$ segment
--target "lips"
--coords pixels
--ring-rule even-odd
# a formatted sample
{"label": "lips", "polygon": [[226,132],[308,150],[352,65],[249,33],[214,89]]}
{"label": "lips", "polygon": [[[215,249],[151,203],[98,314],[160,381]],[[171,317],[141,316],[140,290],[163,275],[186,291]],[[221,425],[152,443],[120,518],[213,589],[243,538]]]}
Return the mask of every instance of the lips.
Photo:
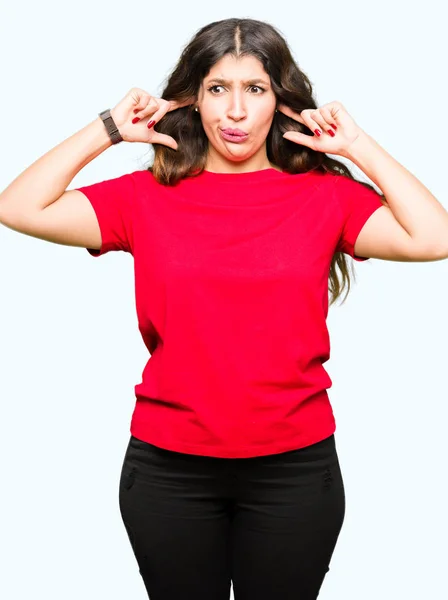
{"label": "lips", "polygon": [[249,135],[244,131],[239,129],[225,128],[227,129],[222,129],[223,133],[225,133],[231,135],[240,136],[244,136]]}

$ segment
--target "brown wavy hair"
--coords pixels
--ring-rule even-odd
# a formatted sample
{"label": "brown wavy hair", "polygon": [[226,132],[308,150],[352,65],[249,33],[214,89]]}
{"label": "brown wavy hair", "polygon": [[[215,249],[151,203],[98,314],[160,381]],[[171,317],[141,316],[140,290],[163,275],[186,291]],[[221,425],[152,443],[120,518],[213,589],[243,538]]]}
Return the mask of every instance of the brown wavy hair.
{"label": "brown wavy hair", "polygon": [[[276,28],[267,22],[246,18],[229,18],[208,24],[198,30],[192,39],[185,47],[161,94],[163,99],[183,102],[198,95],[200,86],[214,64],[227,54],[234,57],[253,56],[261,61],[265,71],[269,75],[272,88],[278,103],[283,103],[299,114],[304,109],[319,108],[314,99],[311,81],[296,63],[285,39]],[[200,174],[205,167],[208,151],[208,140],[199,115],[191,105],[166,113],[157,126],[159,132],[172,136],[178,143],[178,151],[163,145],[154,143],[154,162],[147,168],[160,184],[173,186],[182,178]],[[278,111],[274,116],[266,141],[268,161],[290,174],[303,173],[313,170],[341,175],[356,180],[345,164],[327,155],[283,138],[283,133],[292,130],[310,134],[307,127]],[[351,273],[356,281],[353,266],[354,260],[342,252],[335,252],[330,266],[328,290],[331,294],[330,307],[347,287],[344,303],[350,290],[349,259],[352,267]],[[366,182],[358,182],[375,191],[374,187]],[[384,195],[379,194],[380,200],[387,205]],[[338,276],[337,266],[341,273],[341,281]]]}

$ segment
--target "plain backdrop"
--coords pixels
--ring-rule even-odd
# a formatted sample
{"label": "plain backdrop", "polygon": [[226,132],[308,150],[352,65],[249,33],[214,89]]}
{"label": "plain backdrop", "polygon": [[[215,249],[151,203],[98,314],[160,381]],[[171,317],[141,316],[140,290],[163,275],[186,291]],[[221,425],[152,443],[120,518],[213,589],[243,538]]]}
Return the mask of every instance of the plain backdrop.
{"label": "plain backdrop", "polygon": [[[142,600],[147,597],[118,508],[118,486],[135,401],[134,390],[149,356],[138,331],[134,299],[132,256],[117,251],[95,260],[85,249],[54,244],[20,234],[0,225],[0,471],[1,475],[0,596],[8,600],[34,598],[49,600]],[[222,3],[84,2],[27,1],[15,4],[2,2],[0,18],[1,92],[1,190],[43,154],[92,121],[100,111],[115,106],[133,85],[158,97],[183,48],[199,28],[210,22],[231,17],[249,17],[270,22],[285,36],[298,63],[312,81],[318,106],[339,99],[361,127],[424,183],[447,209],[446,156],[446,22],[443,4],[436,1],[359,3],[354,1],[275,3],[227,0]],[[447,519],[448,319],[446,314],[448,261],[409,263],[374,260],[355,264],[356,278],[346,304],[330,308],[331,359],[324,365],[334,383],[329,393],[337,423],[336,440],[346,491],[346,518],[320,596],[322,600],[446,599]],[[151,145],[124,143],[107,149],[76,176],[68,190],[143,168],[152,157]],[[369,181],[352,163],[346,160],[357,178]]]}

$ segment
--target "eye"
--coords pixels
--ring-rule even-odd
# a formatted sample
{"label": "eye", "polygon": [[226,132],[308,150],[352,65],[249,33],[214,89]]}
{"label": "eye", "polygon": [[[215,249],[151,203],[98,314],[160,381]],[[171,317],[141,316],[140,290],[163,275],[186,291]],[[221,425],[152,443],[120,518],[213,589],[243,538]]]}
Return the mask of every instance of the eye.
{"label": "eye", "polygon": [[265,92],[265,88],[264,88],[260,86],[254,85],[250,87],[255,88],[257,88],[261,90],[261,94]]}
{"label": "eye", "polygon": [[254,85],[250,87],[255,88],[253,87],[260,89],[262,94],[263,93],[266,91],[265,88],[264,88],[260,86]]}
{"label": "eye", "polygon": [[209,91],[213,94],[215,93],[211,91],[217,88],[222,87],[224,86],[219,85],[215,85],[210,87],[209,86],[208,91]]}
{"label": "eye", "polygon": [[[217,95],[212,90],[223,87],[222,85],[215,85],[208,88],[207,88],[213,95]],[[262,87],[257,85],[253,85],[249,87],[252,88],[257,88],[262,91],[259,94],[255,94],[255,95],[259,95],[263,94],[266,90]]]}

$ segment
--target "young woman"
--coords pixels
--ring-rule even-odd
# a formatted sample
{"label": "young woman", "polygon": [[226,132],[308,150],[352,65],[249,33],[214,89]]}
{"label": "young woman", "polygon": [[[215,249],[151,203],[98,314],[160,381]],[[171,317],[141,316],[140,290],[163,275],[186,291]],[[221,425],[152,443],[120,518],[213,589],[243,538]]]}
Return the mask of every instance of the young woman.
{"label": "young woman", "polygon": [[[272,25],[251,19],[228,19],[203,26],[185,48],[160,99],[135,87],[114,107],[47,153],[18,176],[0,195],[0,222],[16,231],[60,244],[85,247],[93,257],[121,249],[134,258],[136,302],[139,328],[150,355],[135,393],[136,403],[120,480],[119,499],[121,514],[150,600],[228,600],[232,582],[235,600],[312,600],[318,596],[344,520],[346,497],[335,442],[335,422],[327,391],[332,383],[323,366],[331,354],[326,322],[329,290],[333,304],[347,283],[349,292],[348,257],[361,262],[371,257],[400,261],[430,261],[448,257],[448,215],[429,190],[361,129],[338,100],[317,108],[309,79],[294,62],[285,40]],[[108,147],[121,141],[153,143],[155,160],[145,169],[68,191],[67,187],[79,171]],[[384,193],[379,195],[371,185],[354,179],[346,165],[326,153],[351,159]]]}

